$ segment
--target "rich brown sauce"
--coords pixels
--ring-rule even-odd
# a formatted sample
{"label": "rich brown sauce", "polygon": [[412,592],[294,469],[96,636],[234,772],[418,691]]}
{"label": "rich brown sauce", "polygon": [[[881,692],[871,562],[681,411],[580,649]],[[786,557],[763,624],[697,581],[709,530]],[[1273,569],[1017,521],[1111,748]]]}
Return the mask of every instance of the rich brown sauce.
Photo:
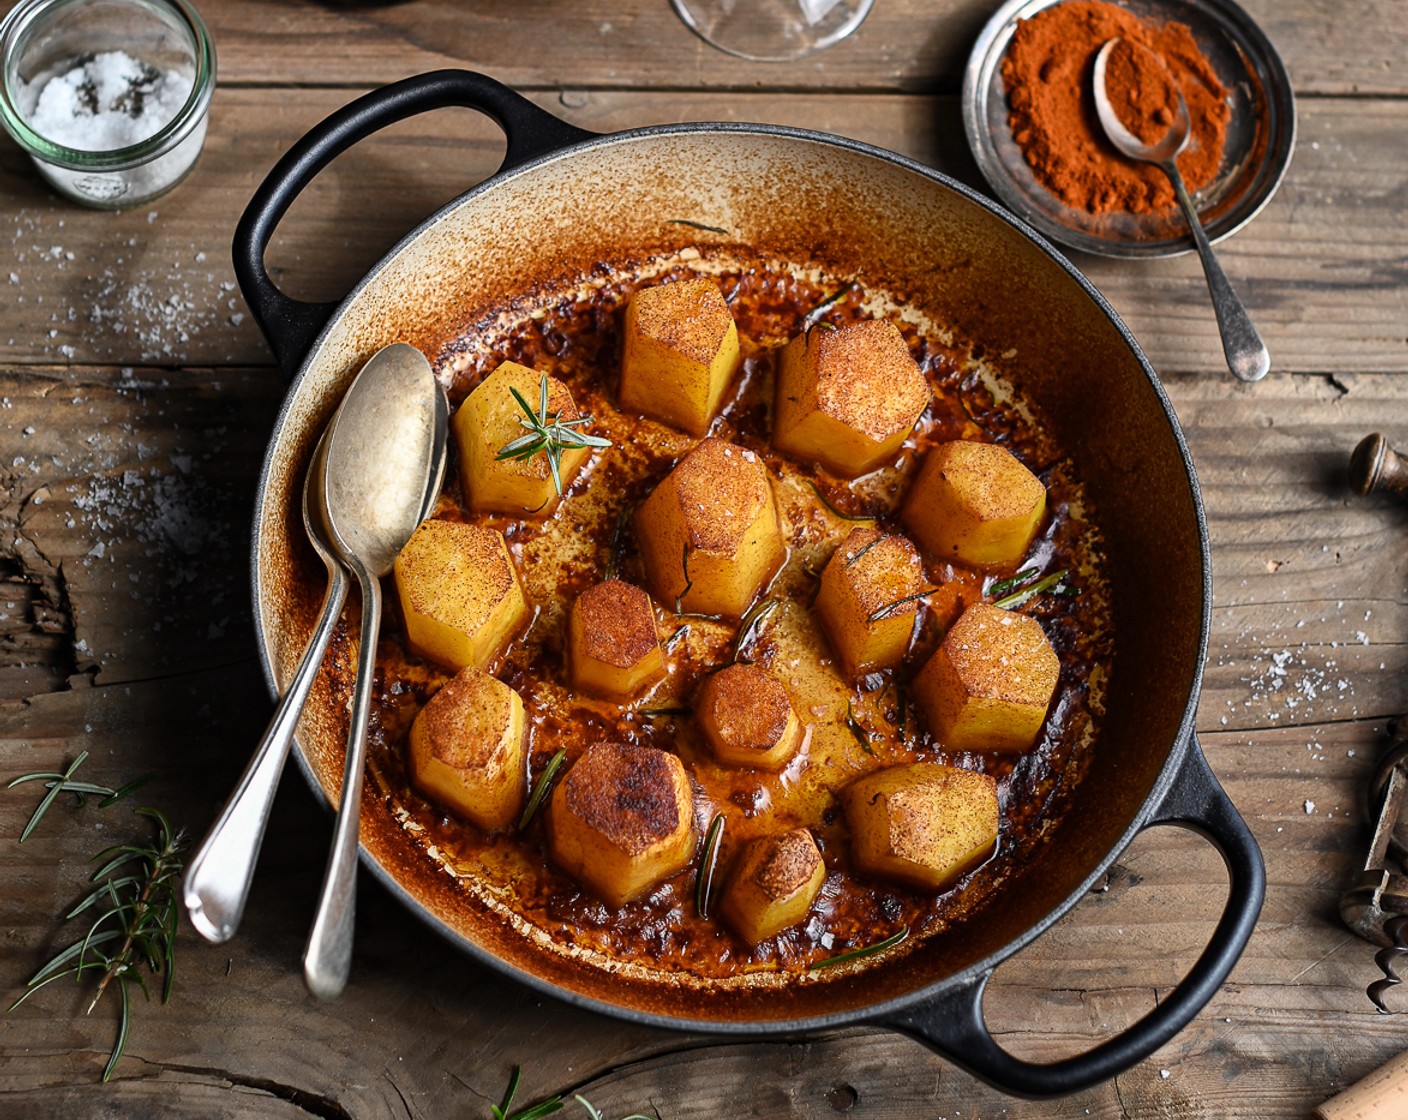
{"label": "rich brown sauce", "polygon": [[[597,418],[590,431],[613,440],[613,449],[595,454],[552,519],[482,518],[504,532],[536,608],[535,621],[495,670],[522,696],[529,718],[532,780],[560,747],[572,759],[601,738],[646,744],[677,752],[693,776],[699,843],[716,813],[725,817],[719,869],[749,837],[801,826],[811,827],[826,860],[827,880],[806,922],[754,947],[695,911],[695,866],[618,911],[609,909],[547,859],[541,816],[524,832],[489,835],[444,813],[409,787],[404,756],[409,723],[449,674],[405,650],[393,605],[380,647],[371,744],[372,782],[430,859],[481,898],[487,895],[559,944],[590,950],[614,962],[717,980],[763,969],[794,970],[909,927],[911,944],[976,910],[1058,818],[1083,770],[1098,715],[1100,683],[1112,637],[1093,514],[1069,465],[1021,404],[997,403],[973,356],[891,311],[935,394],[895,465],[851,484],[777,455],[768,442],[773,353],[843,282],[801,278],[777,263],[734,256],[674,265],[642,282],[636,269],[607,267],[524,297],[522,306],[472,325],[437,360],[454,408],[499,361],[512,359],[568,382],[578,408]],[[788,562],[764,595],[781,601],[743,644],[740,656],[766,665],[785,682],[809,731],[806,746],[780,775],[723,768],[714,762],[685,710],[706,674],[733,660],[739,625],[676,615],[672,604],[655,604],[670,675],[644,698],[622,705],[575,694],[569,688],[564,655],[565,609],[582,589],[601,579],[616,552],[622,578],[643,584],[639,557],[622,511],[632,511],[696,440],[659,424],[617,410],[614,401],[622,304],[635,287],[691,274],[692,268],[716,275],[744,339],[745,367],[713,432],[763,456],[790,530]],[[880,528],[903,533],[894,511],[927,446],[956,438],[996,440],[1012,449],[1048,486],[1048,517],[1025,563],[1072,570],[1079,598],[1040,597],[1018,608],[1040,619],[1062,662],[1060,684],[1041,740],[1023,756],[951,754],[935,742],[906,698],[907,683],[959,613],[1002,575],[927,562],[928,585],[940,587],[921,611],[913,651],[898,672],[871,675],[852,690],[830,669],[830,651],[809,610],[821,569],[854,524],[836,513],[874,515]],[[883,765],[918,759],[988,771],[998,779],[1003,824],[997,855],[938,897],[854,875],[836,789]],[[872,316],[884,294],[849,290],[823,314],[832,324]],[[465,520],[453,455],[436,517]]]}

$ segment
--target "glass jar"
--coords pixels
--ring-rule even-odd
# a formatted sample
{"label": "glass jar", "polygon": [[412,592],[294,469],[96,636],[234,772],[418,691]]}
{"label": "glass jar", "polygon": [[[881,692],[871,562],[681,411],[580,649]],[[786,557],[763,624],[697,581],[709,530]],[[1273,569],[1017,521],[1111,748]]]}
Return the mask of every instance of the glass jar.
{"label": "glass jar", "polygon": [[[203,20],[185,0],[22,0],[0,23],[0,122],[30,156],[40,173],[60,194],[88,206],[115,210],[141,204],[167,191],[189,173],[202,148],[216,72],[215,49]],[[110,136],[123,134],[101,128],[115,115],[97,101],[102,92],[113,88],[111,76],[124,68],[133,75],[118,101],[135,121],[147,105],[155,122],[168,112],[175,114],[149,135],[115,147]],[[63,120],[64,98],[85,110]],[[55,135],[45,136],[35,124],[40,123]],[[48,85],[62,82],[46,99]],[[101,121],[87,110],[106,114]],[[189,93],[179,100],[188,80]]]}

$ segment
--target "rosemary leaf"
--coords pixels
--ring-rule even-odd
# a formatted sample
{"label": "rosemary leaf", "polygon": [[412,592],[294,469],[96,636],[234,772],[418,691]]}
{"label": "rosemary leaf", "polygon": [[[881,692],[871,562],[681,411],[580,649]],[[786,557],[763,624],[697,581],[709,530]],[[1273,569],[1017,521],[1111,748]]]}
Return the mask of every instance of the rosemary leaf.
{"label": "rosemary leaf", "polygon": [[999,597],[1037,578],[1041,572],[1038,567],[1033,566],[1021,570],[1011,577],[996,582],[988,589],[988,593]]}
{"label": "rosemary leaf", "polygon": [[611,580],[617,578],[620,570],[625,541],[625,531],[630,509],[629,505],[623,505],[616,520],[611,537],[607,563],[605,571],[605,580]]}
{"label": "rosemary leaf", "polygon": [[730,231],[727,229],[703,223],[695,220],[687,219],[667,219],[668,224],[677,224],[709,232],[717,233],[723,235],[728,235]]}
{"label": "rosemary leaf", "polygon": [[811,481],[810,486],[821,503],[833,516],[846,521],[872,523],[878,519],[875,515],[867,514],[848,514],[837,508],[827,497],[815,481]]}
{"label": "rosemary leaf", "polygon": [[801,328],[804,333],[819,322],[820,318],[858,286],[855,281],[849,281],[837,291],[817,305],[802,321]]}
{"label": "rosemary leaf", "polygon": [[567,751],[562,747],[552,756],[534,785],[528,801],[518,823],[518,828],[521,832],[527,828],[545,800],[557,772],[565,760]]}
{"label": "rosemary leaf", "polygon": [[885,539],[885,534],[879,534],[874,538],[859,549],[846,560],[844,567],[849,568],[862,558],[868,551]]}
{"label": "rosemary leaf", "polygon": [[662,643],[662,650],[667,653],[671,652],[676,644],[690,632],[690,626],[687,624],[681,626]]}
{"label": "rosemary leaf", "polygon": [[722,813],[716,813],[712,819],[707,833],[696,884],[696,906],[700,919],[709,918],[709,907],[725,819]]}
{"label": "rosemary leaf", "polygon": [[916,593],[899,598],[878,608],[867,617],[867,623],[873,623],[883,618],[899,607],[911,602],[922,599],[938,590],[938,588],[928,588]]}
{"label": "rosemary leaf", "polygon": [[675,599],[675,612],[677,616],[683,615],[682,602],[683,598],[688,594],[693,585],[693,581],[689,574],[688,566],[689,546],[687,539],[683,546],[682,559],[682,565],[685,582],[685,586]]}
{"label": "rosemary leaf", "polygon": [[871,743],[872,735],[854,716],[852,703],[848,698],[846,714],[846,725],[859,744],[866,753],[873,756],[874,752]]}
{"label": "rosemary leaf", "polygon": [[1004,609],[1011,609],[1021,605],[1037,595],[1046,592],[1057,594],[1068,594],[1079,593],[1074,590],[1057,591],[1058,586],[1068,573],[1066,568],[1045,577],[1039,581],[997,601],[992,605]]}
{"label": "rosemary leaf", "polygon": [[[22,844],[29,836],[61,792],[65,789],[68,782],[88,756],[88,751],[82,751],[63,774],[45,774],[41,777],[53,779],[48,786],[48,791],[36,808],[21,832],[18,842]],[[16,779],[9,783],[9,789],[25,781],[37,779],[41,775],[30,775]]]}
{"label": "rosemary leaf", "polygon": [[692,708],[685,706],[650,708],[637,709],[637,714],[650,718],[686,717],[692,714]]}
{"label": "rosemary leaf", "polygon": [[898,945],[905,941],[909,935],[909,929],[906,924],[900,930],[879,942],[844,952],[835,956],[811,963],[806,967],[813,971],[831,967],[873,955]]}

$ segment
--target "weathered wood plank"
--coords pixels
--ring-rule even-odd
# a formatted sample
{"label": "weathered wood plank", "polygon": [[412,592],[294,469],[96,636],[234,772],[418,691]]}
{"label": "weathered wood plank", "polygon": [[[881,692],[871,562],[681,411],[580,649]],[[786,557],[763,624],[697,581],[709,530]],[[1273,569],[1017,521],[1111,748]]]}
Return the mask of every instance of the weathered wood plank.
{"label": "weathered wood plank", "polygon": [[[824,54],[786,64],[748,63],[713,49],[694,36],[672,12],[667,0],[582,0],[570,5],[534,0],[512,6],[464,5],[451,0],[428,0],[412,5],[321,5],[308,0],[273,5],[259,0],[224,0],[204,7],[220,52],[221,79],[228,82],[316,85],[391,81],[422,70],[454,65],[483,71],[511,84],[540,87],[731,88],[750,92],[769,89],[879,89],[957,92],[973,41],[996,6],[989,0],[895,0],[877,4],[858,32]],[[1299,93],[1404,93],[1408,40],[1394,0],[1360,0],[1331,8],[1310,0],[1251,0],[1243,6],[1261,25],[1282,56]],[[316,51],[289,51],[289,41],[319,44]]]}
{"label": "weathered wood plank", "polygon": [[[81,211],[52,199],[14,149],[0,151],[0,194],[15,216],[9,239],[0,235],[1,339],[11,362],[248,365],[267,361],[267,352],[234,286],[228,247],[235,222],[263,174],[305,129],[353,96],[353,91],[220,90],[212,130],[198,170],[171,195],[137,211],[113,215]],[[1309,100],[1302,103],[1300,151],[1278,196],[1253,224],[1220,247],[1221,260],[1261,327],[1279,372],[1398,371],[1408,367],[1408,227],[1400,220],[1408,188],[1399,138],[1408,131],[1408,102]],[[396,126],[333,164],[295,205],[269,253],[271,269],[292,296],[314,299],[337,298],[409,228],[497,167],[503,142],[477,114],[442,112]],[[538,94],[538,100],[579,125],[604,132],[659,122],[744,119],[823,129],[899,151],[984,188],[961,133],[956,98],[775,94],[741,99],[720,94]],[[1192,256],[1157,262],[1122,262],[1083,257],[1077,262],[1127,320],[1158,370],[1222,374],[1225,369],[1201,270]]]}

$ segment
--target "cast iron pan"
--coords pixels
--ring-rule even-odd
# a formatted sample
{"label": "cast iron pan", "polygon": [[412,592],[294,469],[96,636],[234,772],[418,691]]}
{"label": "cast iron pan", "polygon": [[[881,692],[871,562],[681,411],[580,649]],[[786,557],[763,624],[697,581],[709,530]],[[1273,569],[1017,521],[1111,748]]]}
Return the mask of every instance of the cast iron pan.
{"label": "cast iron pan", "polygon": [[[233,259],[243,293],[291,384],[259,482],[253,567],[256,620],[270,687],[286,682],[307,637],[321,588],[297,523],[297,486],[317,435],[357,367],[383,344],[401,339],[435,355],[473,310],[505,306],[541,278],[677,249],[701,234],[660,219],[715,214],[737,239],[788,259],[819,260],[881,286],[957,329],[1013,380],[1075,462],[1096,504],[1106,542],[1117,648],[1103,724],[1088,767],[1060,824],[979,915],[899,958],[850,976],[764,994],[609,975],[516,932],[457,890],[410,841],[369,789],[363,808],[363,854],[370,870],[409,908],[480,961],[566,1001],[650,1025],[762,1037],[865,1022],[904,1031],[1008,1093],[1037,1098],[1073,1092],[1113,1076],[1152,1053],[1192,1019],[1221,985],[1248,940],[1264,896],[1264,869],[1255,841],[1207,766],[1192,730],[1212,604],[1206,528],[1190,457],[1158,379],[1127,330],[1092,286],[1039,235],[971,190],[910,160],[855,142],[814,132],[752,125],[680,125],[601,136],[570,126],[482,74],[438,70],[379,89],[330,116],[293,147],[258,189],[235,233]],[[998,1046],[984,1024],[981,995],[994,970],[1086,894],[1137,833],[1157,824],[1178,824],[1206,836],[1224,858],[1231,879],[1227,904],[1206,949],[1185,979],[1146,1018],[1085,1054],[1046,1065],[1017,1060]],[[508,137],[501,170],[414,230],[339,303],[310,304],[289,299],[272,282],[262,264],[266,245],[291,202],[335,156],[379,129],[423,111],[468,106],[493,117]],[[299,734],[299,765],[331,804],[339,797],[344,718],[327,678],[316,690]]]}

